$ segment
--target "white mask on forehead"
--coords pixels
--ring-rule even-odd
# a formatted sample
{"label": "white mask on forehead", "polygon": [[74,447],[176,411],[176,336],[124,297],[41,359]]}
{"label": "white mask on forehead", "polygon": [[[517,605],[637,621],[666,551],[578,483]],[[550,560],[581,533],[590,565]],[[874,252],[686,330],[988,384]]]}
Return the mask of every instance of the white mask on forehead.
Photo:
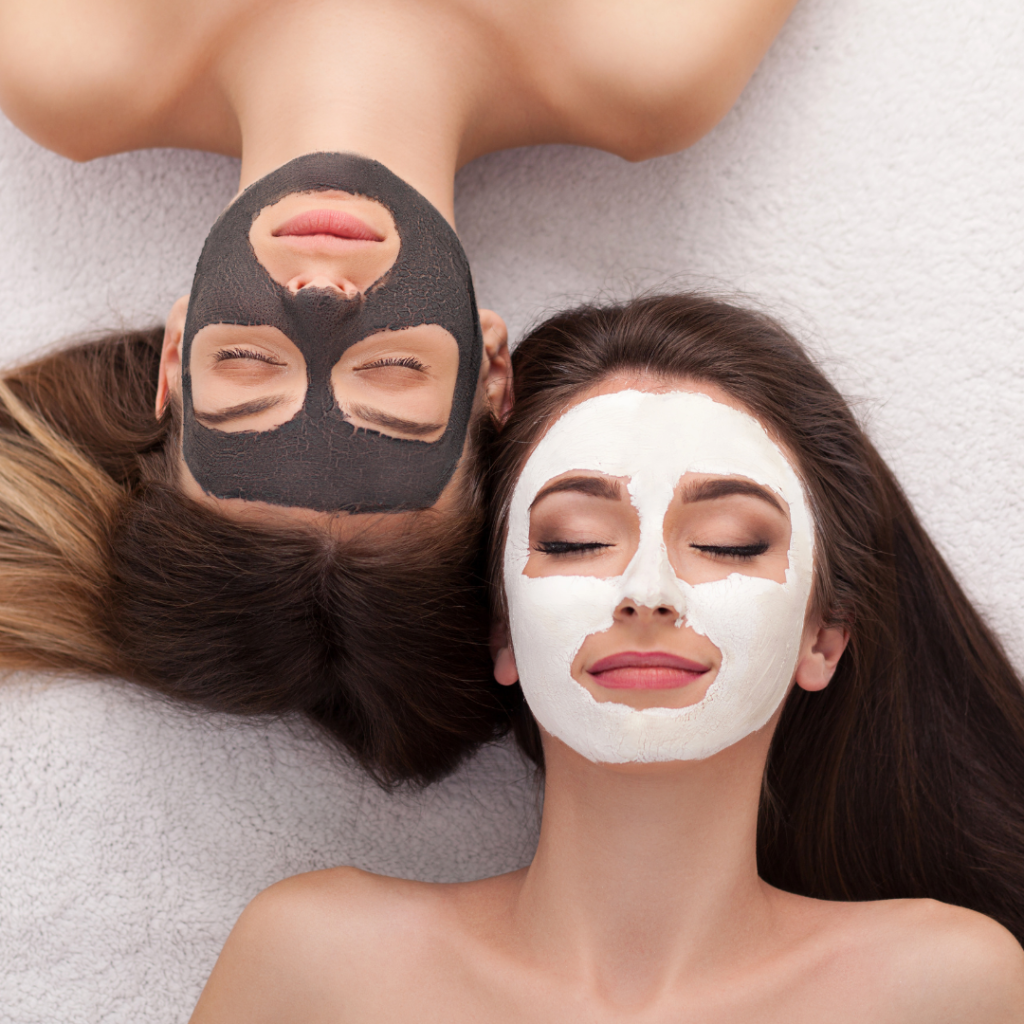
{"label": "white mask on forehead", "polygon": [[[513,495],[503,563],[513,649],[525,697],[540,726],[592,761],[613,763],[685,760],[709,757],[765,725],[783,700],[795,672],[813,572],[813,529],[802,486],[790,464],[756,419],[701,394],[680,391],[660,394],[624,391],[589,399],[569,411],[552,426],[528,459]],[[664,519],[680,478],[687,473],[740,476],[769,488],[789,505],[791,535],[785,583],[735,572],[724,579],[690,586],[674,574],[664,539]],[[614,702],[599,702],[570,675],[573,661],[587,637],[611,628],[615,610],[627,599],[642,607],[673,607],[685,624],[706,637],[721,651],[721,666],[702,701],[689,707],[636,709]],[[524,576],[529,555],[530,505],[550,480],[572,470],[587,470],[629,479],[628,491],[639,516],[640,538],[637,550],[622,576],[606,579],[584,576]]]}

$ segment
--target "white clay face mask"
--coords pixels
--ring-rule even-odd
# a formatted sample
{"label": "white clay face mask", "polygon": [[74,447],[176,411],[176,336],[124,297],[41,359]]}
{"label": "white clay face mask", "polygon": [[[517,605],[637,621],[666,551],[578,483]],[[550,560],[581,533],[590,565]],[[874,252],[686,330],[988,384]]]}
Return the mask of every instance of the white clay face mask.
{"label": "white clay face mask", "polygon": [[[792,467],[755,418],[701,394],[682,391],[655,394],[628,390],[592,398],[575,407],[553,424],[527,461],[512,498],[503,566],[512,645],[525,697],[540,726],[592,761],[614,763],[689,760],[710,757],[765,725],[784,699],[796,668],[813,571],[813,529],[802,485]],[[664,520],[680,480],[688,473],[745,478],[771,490],[789,505],[790,537],[785,583],[732,571],[725,579],[691,585],[675,576],[664,537]],[[626,600],[645,608],[670,607],[678,613],[677,626],[686,625],[718,647],[722,662],[704,697],[692,706],[634,708],[620,703],[597,701],[572,675],[573,660],[588,637],[611,629],[615,612]],[[527,576],[523,573],[530,556],[530,510],[536,496],[550,481],[571,471],[590,471],[628,480],[628,495],[638,514],[641,539],[623,575],[610,578],[576,575]]]}

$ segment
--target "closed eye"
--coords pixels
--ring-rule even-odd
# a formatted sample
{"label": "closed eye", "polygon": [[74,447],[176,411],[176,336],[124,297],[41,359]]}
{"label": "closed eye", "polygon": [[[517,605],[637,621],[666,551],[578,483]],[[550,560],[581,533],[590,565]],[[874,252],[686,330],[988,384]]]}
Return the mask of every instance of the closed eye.
{"label": "closed eye", "polygon": [[215,359],[217,363],[228,360],[254,360],[276,366],[281,366],[285,364],[263,352],[241,348],[221,349],[216,354]]}
{"label": "closed eye", "polygon": [[593,551],[614,546],[608,543],[594,542],[547,541],[538,543],[536,549],[542,553],[555,556]]}
{"label": "closed eye", "polygon": [[770,545],[766,540],[755,544],[745,545],[714,545],[690,544],[691,548],[712,556],[713,558],[748,560],[763,554],[767,551]]}
{"label": "closed eye", "polygon": [[355,368],[355,372],[374,369],[391,366],[402,367],[421,372],[426,371],[426,366],[414,357],[408,356],[399,358],[395,357],[386,357],[367,363]]}

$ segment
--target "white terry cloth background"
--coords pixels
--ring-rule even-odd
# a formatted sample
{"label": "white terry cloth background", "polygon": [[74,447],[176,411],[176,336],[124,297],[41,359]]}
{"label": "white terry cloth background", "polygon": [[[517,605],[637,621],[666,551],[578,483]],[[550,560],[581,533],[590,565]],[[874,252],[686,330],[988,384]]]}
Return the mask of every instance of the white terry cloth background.
{"label": "white terry cloth background", "polygon": [[[1024,431],[1024,61],[1024,9],[1018,0],[804,0],[736,109],[713,134],[685,154],[640,165],[565,146],[498,154],[472,164],[458,178],[457,214],[483,303],[506,315],[515,336],[541,313],[596,295],[619,296],[651,285],[696,285],[746,293],[794,322],[847,393],[859,398],[864,419],[968,591],[1001,633],[1018,665],[1024,664],[1024,531],[1021,526]],[[0,690],[0,1020],[16,1024],[184,1020],[236,914],[259,888],[291,872],[342,862],[423,878],[466,878],[525,862],[535,832],[535,790],[508,749],[489,750],[450,782],[420,795],[384,796],[296,726],[248,724],[186,715],[120,685],[19,681]],[[148,151],[77,167],[41,150],[0,122],[0,361],[9,363],[71,332],[156,322],[187,287],[206,229],[233,193],[237,164],[201,154]]]}

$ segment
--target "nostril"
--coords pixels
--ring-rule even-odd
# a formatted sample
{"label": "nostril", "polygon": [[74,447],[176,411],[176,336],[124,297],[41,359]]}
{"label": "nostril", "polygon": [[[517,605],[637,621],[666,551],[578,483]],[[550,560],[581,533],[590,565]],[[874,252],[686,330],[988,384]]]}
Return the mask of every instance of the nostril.
{"label": "nostril", "polygon": [[344,281],[342,285],[324,275],[317,275],[299,274],[288,281],[286,286],[293,295],[297,295],[301,291],[307,288],[330,291],[348,298],[353,297],[353,292],[358,292],[350,282]]}

